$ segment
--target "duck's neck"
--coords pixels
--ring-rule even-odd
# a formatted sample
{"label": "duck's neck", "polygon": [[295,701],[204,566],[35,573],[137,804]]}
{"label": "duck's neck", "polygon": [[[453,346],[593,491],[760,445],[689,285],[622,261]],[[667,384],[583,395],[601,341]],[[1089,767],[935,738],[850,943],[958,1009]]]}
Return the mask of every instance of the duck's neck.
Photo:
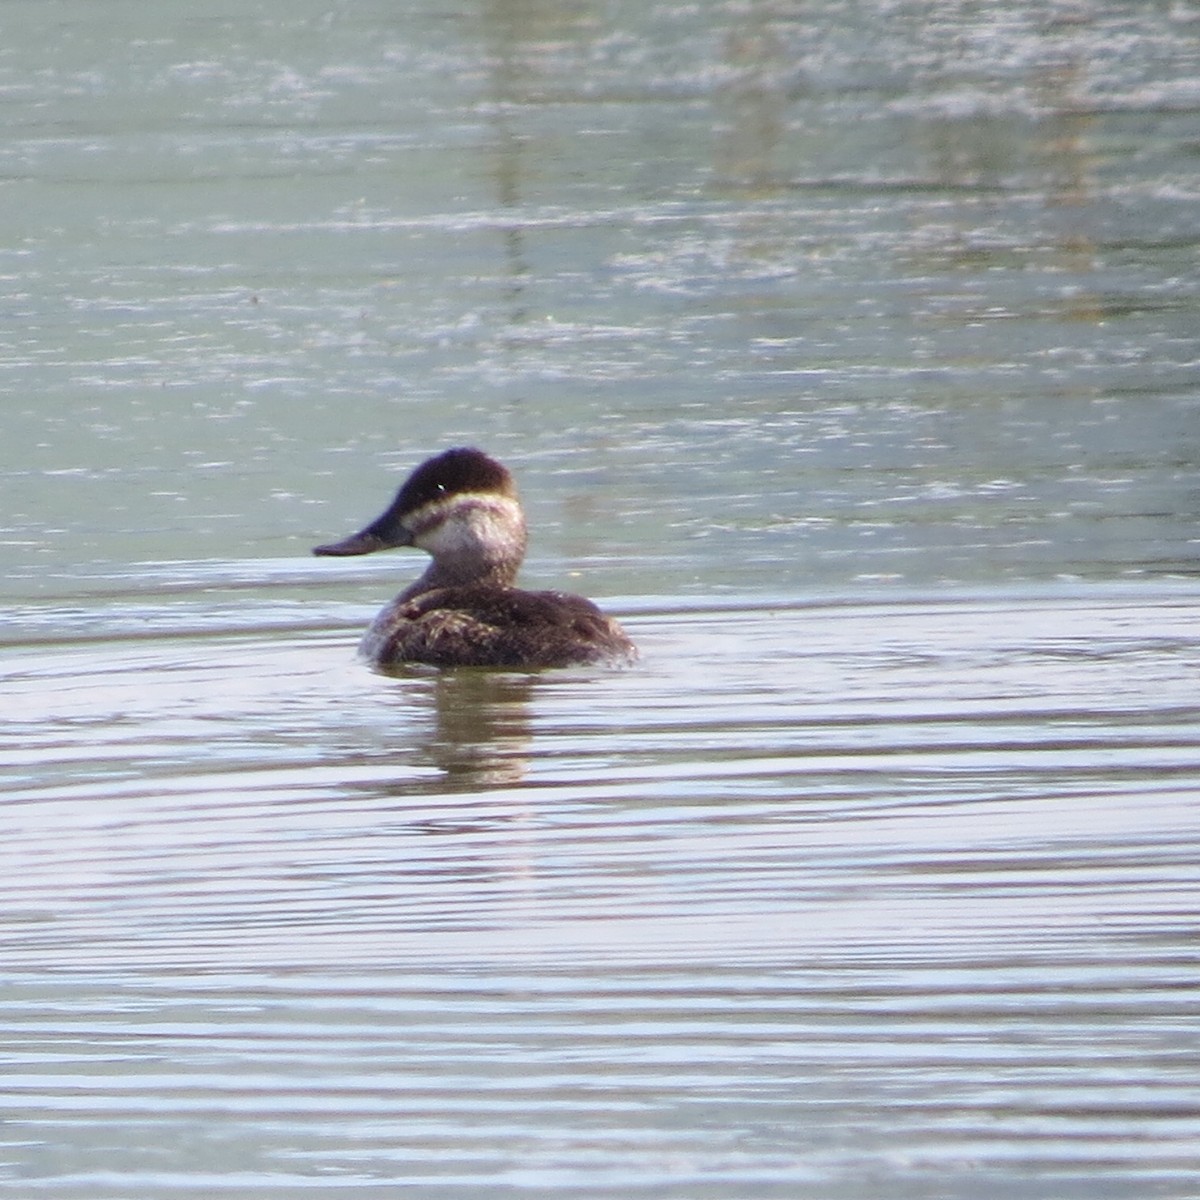
{"label": "duck's neck", "polygon": [[470,562],[458,561],[446,556],[442,556],[430,563],[425,572],[400,595],[399,600],[405,602],[434,589],[452,587],[486,587],[505,588],[514,586],[521,563],[520,559],[515,560],[507,559],[481,564],[477,558]]}
{"label": "duck's neck", "polygon": [[526,550],[526,529],[519,503],[511,496],[463,494],[425,506],[409,521],[413,534],[412,544],[429,552],[432,561],[420,578],[403,593],[401,600],[411,599],[433,589],[471,587],[508,588],[514,584]]}

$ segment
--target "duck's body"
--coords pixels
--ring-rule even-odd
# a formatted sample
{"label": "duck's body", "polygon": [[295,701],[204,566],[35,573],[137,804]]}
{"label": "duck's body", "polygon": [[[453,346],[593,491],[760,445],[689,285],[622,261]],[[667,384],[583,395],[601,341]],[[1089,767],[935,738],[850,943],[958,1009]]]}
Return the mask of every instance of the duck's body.
{"label": "duck's body", "polygon": [[620,627],[584,597],[553,591],[531,592],[514,587],[527,542],[524,517],[510,473],[482,451],[458,447],[425,462],[409,477],[386,512],[365,529],[341,542],[315,548],[316,555],[357,555],[397,546],[418,546],[433,557],[425,573],[381,612],[363,637],[361,653],[380,666],[417,662],[441,666],[482,666],[532,669],[587,664],[625,664],[637,658],[636,648]]}

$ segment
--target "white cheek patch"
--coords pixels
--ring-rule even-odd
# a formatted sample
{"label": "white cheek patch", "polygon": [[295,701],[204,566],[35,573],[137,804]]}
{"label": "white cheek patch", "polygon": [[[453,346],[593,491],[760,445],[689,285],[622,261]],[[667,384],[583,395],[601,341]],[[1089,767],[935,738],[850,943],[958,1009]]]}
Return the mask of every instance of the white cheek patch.
{"label": "white cheek patch", "polygon": [[406,522],[413,532],[414,544],[433,555],[450,557],[466,553],[479,554],[482,548],[511,543],[515,532],[524,528],[520,506],[515,500],[493,494],[459,493],[446,499],[431,502],[409,516]]}

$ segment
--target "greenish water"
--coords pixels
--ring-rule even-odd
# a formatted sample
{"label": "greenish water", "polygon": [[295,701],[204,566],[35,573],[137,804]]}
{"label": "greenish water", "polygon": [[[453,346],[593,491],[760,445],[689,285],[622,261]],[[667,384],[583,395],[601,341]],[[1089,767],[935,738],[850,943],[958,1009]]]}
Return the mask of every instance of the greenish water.
{"label": "greenish water", "polygon": [[[0,1196],[118,1200],[418,1194],[750,1200],[850,1197],[1058,1200],[1193,1198],[1200,1166],[1196,983],[1200,393],[1199,15],[1187,4],[578,3],[147,5],[67,1],[3,6],[0,45],[0,620]],[[487,447],[518,474],[533,530],[529,583],[584,591],[618,614],[644,650],[638,669],[612,673],[372,675],[352,654],[363,625],[419,568],[416,556],[316,561],[308,549],[361,526],[421,457],[463,441]]]}

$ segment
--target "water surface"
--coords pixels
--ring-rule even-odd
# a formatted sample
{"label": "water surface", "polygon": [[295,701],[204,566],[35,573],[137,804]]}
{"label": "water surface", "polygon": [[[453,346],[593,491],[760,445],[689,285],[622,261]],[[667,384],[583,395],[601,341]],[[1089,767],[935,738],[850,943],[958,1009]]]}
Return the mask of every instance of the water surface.
{"label": "water surface", "polygon": [[[500,0],[460,9],[418,4],[144,5],[11,3],[0,49],[0,488],[0,673],[0,1196],[90,1200],[419,1196],[1108,1200],[1195,1197],[1200,1158],[1197,1040],[1198,542],[1197,126],[1200,23],[1188,5],[646,4]],[[352,653],[361,627],[419,569],[415,556],[321,562],[308,549],[362,526],[420,457],[460,441],[485,445],[517,471],[534,531],[529,583],[581,589],[622,617],[644,652],[628,672],[372,674]]]}

